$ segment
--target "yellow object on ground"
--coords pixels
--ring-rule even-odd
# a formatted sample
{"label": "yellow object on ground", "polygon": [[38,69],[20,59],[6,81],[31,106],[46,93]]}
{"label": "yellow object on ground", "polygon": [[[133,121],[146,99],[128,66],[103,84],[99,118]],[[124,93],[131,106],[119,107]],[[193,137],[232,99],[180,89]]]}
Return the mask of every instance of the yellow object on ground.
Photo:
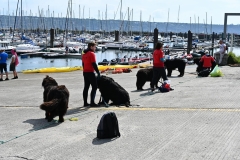
{"label": "yellow object on ground", "polygon": [[77,117],[73,117],[73,118],[68,119],[71,121],[78,121],[78,118]]}
{"label": "yellow object on ground", "polygon": [[127,68],[125,69],[129,68],[130,69],[137,68],[137,65],[98,65],[98,69],[101,71],[108,69],[124,69]]}
{"label": "yellow object on ground", "polygon": [[139,64],[139,68],[145,68],[153,66],[152,64]]}

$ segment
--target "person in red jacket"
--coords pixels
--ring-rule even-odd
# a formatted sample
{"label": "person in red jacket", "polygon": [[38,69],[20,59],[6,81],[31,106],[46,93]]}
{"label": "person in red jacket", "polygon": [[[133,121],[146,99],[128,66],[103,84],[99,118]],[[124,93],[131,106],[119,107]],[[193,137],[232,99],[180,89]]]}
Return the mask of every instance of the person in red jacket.
{"label": "person in red jacket", "polygon": [[208,50],[206,50],[205,53],[206,54],[202,56],[199,62],[201,62],[203,65],[203,69],[211,69],[212,65],[212,63],[216,62],[215,61],[214,58],[210,55]]}
{"label": "person in red jacket", "polygon": [[162,77],[164,81],[168,79],[166,75],[164,64],[165,59],[164,58],[164,54],[162,48],[163,50],[163,44],[158,42],[155,47],[155,49],[153,53],[153,76],[151,84],[151,90],[154,91],[155,89],[154,90],[154,85],[157,84],[161,77]]}
{"label": "person in red jacket", "polygon": [[[97,66],[96,61],[95,53],[94,53],[96,49],[96,44],[94,43],[89,43],[87,49],[83,51],[82,60],[83,71],[84,81],[84,87],[83,94],[84,106],[89,106],[88,102],[87,104],[88,95],[88,91],[91,84],[92,89],[91,92],[91,98],[90,106],[93,107],[99,106],[94,102],[97,89],[97,79],[98,78],[100,78],[100,73]],[[96,71],[98,75],[97,78],[96,77],[94,71],[94,70]]]}

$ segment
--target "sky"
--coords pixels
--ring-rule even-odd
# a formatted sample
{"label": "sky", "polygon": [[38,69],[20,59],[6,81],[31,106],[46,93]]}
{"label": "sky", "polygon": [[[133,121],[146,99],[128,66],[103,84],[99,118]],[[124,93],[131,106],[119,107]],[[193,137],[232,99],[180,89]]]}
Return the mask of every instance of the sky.
{"label": "sky", "polygon": [[[224,25],[224,13],[240,13],[240,0],[122,0],[122,13],[121,20],[127,20],[129,19],[135,21],[165,22],[188,23],[202,23],[213,24],[217,24]],[[72,17],[79,18],[83,18],[84,14],[84,18],[107,19],[111,19],[119,20],[120,16],[121,0],[72,0],[72,8],[73,12]],[[61,17],[66,17],[68,6],[69,0],[22,0],[22,8],[24,12],[24,15],[30,15],[30,9],[33,16],[39,15],[39,9],[42,10],[45,16],[52,16],[54,11],[54,17],[63,16]],[[21,0],[5,0],[1,0],[0,15],[5,14],[3,15],[14,14],[15,15],[16,10],[18,1],[19,1],[19,8]],[[240,24],[240,16],[228,16],[228,24]],[[129,9],[129,16],[128,16],[128,7]],[[106,12],[107,14],[107,18],[106,17]]]}

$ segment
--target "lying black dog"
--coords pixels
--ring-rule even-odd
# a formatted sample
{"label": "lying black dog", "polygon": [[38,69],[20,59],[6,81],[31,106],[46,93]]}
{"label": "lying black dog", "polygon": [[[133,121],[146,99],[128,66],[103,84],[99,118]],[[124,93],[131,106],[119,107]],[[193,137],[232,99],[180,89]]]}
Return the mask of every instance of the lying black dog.
{"label": "lying black dog", "polygon": [[186,65],[186,61],[182,59],[167,59],[164,63],[165,67],[167,70],[167,75],[169,78],[170,76],[171,78],[172,70],[176,70],[174,69],[178,68],[178,70],[180,73],[181,74],[177,76],[179,77],[183,77],[184,75]]}
{"label": "lying black dog", "polygon": [[[137,79],[136,84],[137,90],[143,90],[143,88],[142,88],[147,81],[151,82],[150,83],[150,87],[151,85],[151,83],[153,75],[153,69],[151,68],[147,68],[145,69],[141,69],[137,72],[136,77],[137,75]],[[157,87],[157,84],[154,85]]]}
{"label": "lying black dog", "polygon": [[98,87],[104,102],[108,104],[110,99],[112,101],[112,105],[118,105],[116,106],[123,105],[124,105],[128,107],[130,106],[130,98],[128,93],[125,89],[112,79],[113,78],[107,77],[102,75],[97,81]]}
{"label": "lying black dog", "polygon": [[69,92],[65,85],[58,85],[58,83],[51,77],[49,77],[48,75],[43,79],[42,86],[44,87],[43,98],[44,103],[40,105],[40,107],[41,109],[46,111],[45,115],[46,117],[44,118],[48,120],[48,122],[52,121],[55,116],[59,116],[59,122],[64,122],[64,118],[63,117],[66,113],[68,108],[69,96]]}

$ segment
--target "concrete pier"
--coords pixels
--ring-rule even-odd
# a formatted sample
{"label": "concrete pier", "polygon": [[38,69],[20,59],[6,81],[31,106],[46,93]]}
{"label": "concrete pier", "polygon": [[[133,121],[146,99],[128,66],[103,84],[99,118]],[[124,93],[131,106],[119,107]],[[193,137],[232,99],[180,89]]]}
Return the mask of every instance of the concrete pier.
{"label": "concrete pier", "polygon": [[[47,74],[42,73],[34,74],[18,74],[19,79],[0,82],[0,115],[1,119],[0,124],[0,159],[5,160],[27,159],[42,160],[66,159],[70,160],[83,159],[142,159],[191,160],[222,159],[226,160],[233,159],[240,159],[240,140],[239,136],[240,130],[240,119],[239,121],[240,106],[239,102],[240,88],[239,82],[240,76],[240,71],[238,67],[234,67],[224,66],[220,68],[224,75],[223,77],[208,77],[200,78],[196,76],[196,65],[186,66],[185,74],[182,78],[177,77],[179,71],[173,71],[171,79],[171,86],[174,90],[167,93],[157,93],[150,95],[148,91],[150,85],[148,81],[144,87],[145,91],[136,91],[136,74],[139,69],[133,69],[131,73],[113,74],[107,74],[111,77],[128,91],[131,99],[132,106],[128,108],[122,106],[118,107],[113,106],[109,107],[89,108],[82,107],[83,103],[82,93],[84,84],[82,71],[59,73],[49,73],[48,75],[56,79],[57,83],[66,85],[70,92],[69,110],[65,116],[65,120],[62,124],[57,123],[58,117],[52,122],[48,123],[44,118],[44,112],[39,107],[43,100],[43,89],[41,86],[42,80]],[[97,132],[97,126],[102,115],[110,111],[115,112],[118,119],[121,136],[120,138],[110,140],[106,139],[101,140],[96,138]],[[95,102],[98,102],[100,95],[98,90]],[[79,121],[69,121],[73,117],[77,117]],[[11,73],[8,78],[13,78]]]}

